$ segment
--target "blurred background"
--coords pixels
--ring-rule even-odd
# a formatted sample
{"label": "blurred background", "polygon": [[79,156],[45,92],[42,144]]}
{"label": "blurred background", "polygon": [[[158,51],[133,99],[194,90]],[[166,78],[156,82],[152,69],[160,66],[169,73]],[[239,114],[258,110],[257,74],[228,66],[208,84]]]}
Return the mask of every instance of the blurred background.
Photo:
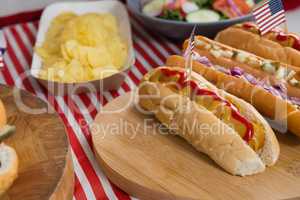
{"label": "blurred background", "polygon": [[[58,2],[62,0],[59,0],[0,0],[0,27],[3,26],[22,21],[29,21],[34,19],[38,19],[41,13],[41,9],[47,5],[54,2]],[[287,11],[288,27],[290,32],[296,32],[300,33],[299,18],[300,20],[300,0],[283,0],[285,8]],[[78,1],[76,0],[63,0],[64,1]],[[121,0],[124,2],[126,0]]]}

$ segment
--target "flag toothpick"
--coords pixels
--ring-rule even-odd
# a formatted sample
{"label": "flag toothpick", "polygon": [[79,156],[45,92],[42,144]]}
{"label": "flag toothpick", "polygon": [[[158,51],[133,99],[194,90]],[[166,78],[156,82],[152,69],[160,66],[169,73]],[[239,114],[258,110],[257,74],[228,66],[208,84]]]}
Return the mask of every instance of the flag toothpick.
{"label": "flag toothpick", "polygon": [[253,9],[253,15],[257,25],[259,28],[261,35],[264,35],[273,29],[277,27],[282,24],[284,24],[284,31],[287,32],[287,26],[285,14],[285,11],[281,0],[268,0],[264,1]]}
{"label": "flag toothpick", "polygon": [[185,69],[186,75],[188,86],[187,90],[187,94],[190,98],[191,94],[189,85],[192,75],[193,66],[192,66],[194,51],[195,41],[195,35],[196,25],[195,25],[190,36],[188,46],[185,53],[185,61],[186,59],[185,65]]}

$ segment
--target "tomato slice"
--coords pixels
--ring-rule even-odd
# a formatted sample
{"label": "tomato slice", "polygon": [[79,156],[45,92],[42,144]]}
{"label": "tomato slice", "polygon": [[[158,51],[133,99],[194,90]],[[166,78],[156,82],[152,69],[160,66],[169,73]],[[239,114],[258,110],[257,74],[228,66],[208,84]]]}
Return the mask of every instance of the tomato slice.
{"label": "tomato slice", "polygon": [[230,18],[232,18],[240,16],[247,14],[251,12],[251,7],[243,0],[215,0],[213,4],[213,8],[218,11],[222,12],[225,15]]}

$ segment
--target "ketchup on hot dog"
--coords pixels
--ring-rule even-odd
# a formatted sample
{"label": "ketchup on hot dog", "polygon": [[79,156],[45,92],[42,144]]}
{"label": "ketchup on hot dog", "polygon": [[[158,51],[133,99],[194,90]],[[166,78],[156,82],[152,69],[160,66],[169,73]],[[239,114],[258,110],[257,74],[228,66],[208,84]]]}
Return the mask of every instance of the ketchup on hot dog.
{"label": "ketchup on hot dog", "polygon": [[254,134],[254,129],[252,123],[244,117],[239,113],[237,107],[236,107],[231,103],[223,98],[219,96],[214,92],[206,89],[200,88],[196,81],[192,81],[194,80],[186,81],[186,76],[184,72],[180,71],[171,70],[166,68],[163,69],[161,69],[161,71],[164,75],[169,77],[171,76],[175,76],[179,75],[179,78],[177,82],[181,88],[183,88],[189,85],[192,89],[194,92],[194,94],[204,96],[209,96],[213,98],[214,100],[222,102],[227,106],[230,108],[232,117],[244,125],[246,128],[245,134],[243,138],[248,144],[252,138]]}
{"label": "ketchup on hot dog", "polygon": [[[293,40],[292,45],[289,46],[295,49],[300,51],[300,38],[297,36],[293,34],[285,33],[280,29],[274,29],[270,31],[270,33],[275,34],[276,34],[275,39],[280,42],[283,42],[288,40],[291,39]],[[255,29],[256,33],[257,32],[259,31],[258,26],[252,23],[244,23],[243,25],[242,23],[242,28],[244,28],[246,30]]]}

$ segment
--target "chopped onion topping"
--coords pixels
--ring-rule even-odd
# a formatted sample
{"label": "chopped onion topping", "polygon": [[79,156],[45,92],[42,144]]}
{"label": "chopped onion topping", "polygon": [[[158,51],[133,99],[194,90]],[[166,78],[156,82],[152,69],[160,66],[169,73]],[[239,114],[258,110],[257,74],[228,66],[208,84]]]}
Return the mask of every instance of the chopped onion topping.
{"label": "chopped onion topping", "polygon": [[194,53],[194,60],[199,62],[203,64],[208,67],[212,67],[218,71],[219,71],[228,75],[229,75],[242,78],[252,84],[263,88],[267,91],[273,95],[278,97],[284,100],[286,100],[293,104],[297,106],[300,106],[300,98],[294,97],[290,97],[287,95],[287,91],[286,87],[284,83],[276,84],[278,85],[273,85],[268,81],[264,80],[260,80],[248,73],[244,72],[244,70],[243,69],[238,67],[234,67],[231,69],[217,65],[213,65],[209,60],[208,58],[204,56],[200,56],[197,52],[195,55]]}
{"label": "chopped onion topping", "polygon": [[193,57],[194,60],[200,63],[209,67],[212,67],[213,65],[209,60],[208,58],[204,56],[200,56],[197,52],[193,52],[194,56]]}
{"label": "chopped onion topping", "polygon": [[230,71],[232,76],[235,76],[239,77],[243,75],[244,74],[244,70],[238,67],[233,67]]}

